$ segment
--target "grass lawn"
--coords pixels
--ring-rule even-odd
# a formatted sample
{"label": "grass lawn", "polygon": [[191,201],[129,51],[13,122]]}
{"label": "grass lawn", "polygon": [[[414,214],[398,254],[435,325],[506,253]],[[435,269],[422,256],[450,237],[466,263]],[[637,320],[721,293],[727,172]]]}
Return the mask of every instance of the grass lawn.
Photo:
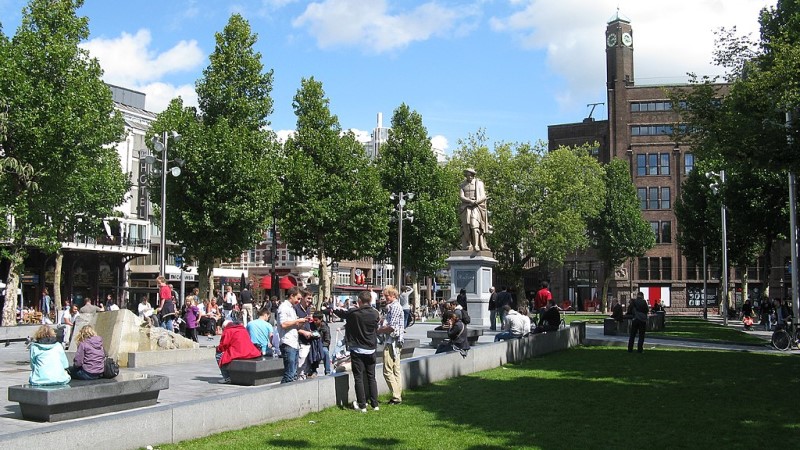
{"label": "grass lawn", "polygon": [[[629,354],[625,349],[604,347],[582,347],[412,390],[405,393],[403,405],[382,404],[379,412],[359,413],[349,409],[332,408],[300,418],[234,431],[160,448],[201,449],[233,448],[238,449],[507,449],[530,448],[553,449],[733,448],[754,449],[764,445],[790,447],[800,441],[800,418],[795,401],[800,384],[800,356],[777,354],[661,349]],[[218,411],[222,414],[247,414],[239,411]],[[189,421],[187,427],[203,426]]]}
{"label": "grass lawn", "polygon": [[715,342],[727,342],[749,344],[768,344],[765,340],[742,331],[704,320],[702,318],[694,317],[667,316],[666,326],[666,330],[662,332],[648,332],[647,335],[655,337],[662,336],[669,336],[683,338],[705,340]]}

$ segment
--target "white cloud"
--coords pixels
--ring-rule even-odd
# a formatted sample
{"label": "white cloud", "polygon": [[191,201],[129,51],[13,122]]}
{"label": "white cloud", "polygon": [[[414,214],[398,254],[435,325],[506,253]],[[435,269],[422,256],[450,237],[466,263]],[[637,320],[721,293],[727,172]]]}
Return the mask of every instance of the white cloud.
{"label": "white cloud", "polygon": [[433,148],[437,150],[444,152],[449,149],[449,141],[445,136],[441,135],[438,135],[431,137],[430,141]]}
{"label": "white cloud", "polygon": [[355,128],[351,128],[345,131],[351,131],[355,136],[357,141],[363,144],[371,141],[372,135],[370,131],[359,130]]}
{"label": "white cloud", "polygon": [[296,130],[276,130],[275,133],[279,142],[281,143],[285,143],[288,139],[288,138],[292,137],[296,134]]}
{"label": "white cloud", "polygon": [[753,38],[758,36],[758,12],[767,2],[774,5],[775,1],[731,0],[672,0],[668,1],[602,0],[588,2],[584,0],[530,0],[510,2],[519,10],[506,17],[491,17],[490,25],[494,31],[511,34],[523,48],[545,51],[548,67],[555,73],[565,79],[566,85],[562,91],[552,93],[565,109],[579,104],[605,100],[602,88],[605,82],[604,34],[606,23],[616,12],[618,5],[622,14],[630,19],[634,36],[635,82],[640,85],[687,82],[686,72],[715,75],[721,73],[721,69],[711,64],[714,41],[713,31],[721,27],[729,28],[735,25],[740,34],[752,33]]}
{"label": "white cloud", "polygon": [[176,86],[161,81],[167,76],[174,73],[195,71],[206,58],[195,40],[181,41],[164,52],[156,52],[150,49],[152,38],[149,30],[142,29],[133,34],[124,32],[118,37],[110,39],[100,38],[93,39],[80,45],[90,52],[91,56],[96,57],[104,71],[103,80],[109,83],[146,92],[146,106],[149,111],[159,112],[164,109],[172,98],[179,95],[183,98],[186,105],[197,105],[197,97],[193,86],[187,84]]}
{"label": "white cloud", "polygon": [[305,27],[316,40],[320,48],[347,46],[363,47],[367,51],[378,53],[404,48],[413,42],[427,40],[434,36],[442,37],[454,34],[462,34],[471,27],[462,20],[474,17],[475,11],[473,6],[447,8],[434,2],[425,3],[409,11],[391,14],[386,0],[325,0],[308,5],[304,13],[291,22],[295,28]]}
{"label": "white cloud", "polygon": [[186,85],[174,86],[170,84],[159,82],[154,82],[135,88],[146,94],[146,110],[158,113],[164,110],[172,99],[181,96],[184,106],[198,106],[197,95],[193,85]]}

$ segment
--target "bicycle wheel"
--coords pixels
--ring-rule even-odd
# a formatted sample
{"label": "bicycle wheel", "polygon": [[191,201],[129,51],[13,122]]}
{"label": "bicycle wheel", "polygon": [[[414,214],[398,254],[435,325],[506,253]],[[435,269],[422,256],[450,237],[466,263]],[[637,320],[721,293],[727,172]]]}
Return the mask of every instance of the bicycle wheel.
{"label": "bicycle wheel", "polygon": [[564,319],[561,319],[559,325],[560,329],[565,329],[566,327],[566,323]]}
{"label": "bicycle wheel", "polygon": [[788,351],[790,344],[790,337],[788,333],[784,330],[778,330],[773,333],[771,340],[772,345],[777,349],[783,351]]}

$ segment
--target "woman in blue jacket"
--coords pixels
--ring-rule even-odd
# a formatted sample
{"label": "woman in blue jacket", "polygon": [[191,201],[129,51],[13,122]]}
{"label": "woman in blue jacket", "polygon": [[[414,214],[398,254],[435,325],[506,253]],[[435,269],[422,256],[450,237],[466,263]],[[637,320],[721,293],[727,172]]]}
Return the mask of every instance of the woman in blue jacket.
{"label": "woman in blue jacket", "polygon": [[72,378],[66,370],[68,367],[68,361],[62,344],[57,340],[55,331],[47,325],[42,325],[36,332],[33,337],[33,341],[30,346],[30,358],[31,374],[28,381],[32,385],[61,385],[68,384]]}

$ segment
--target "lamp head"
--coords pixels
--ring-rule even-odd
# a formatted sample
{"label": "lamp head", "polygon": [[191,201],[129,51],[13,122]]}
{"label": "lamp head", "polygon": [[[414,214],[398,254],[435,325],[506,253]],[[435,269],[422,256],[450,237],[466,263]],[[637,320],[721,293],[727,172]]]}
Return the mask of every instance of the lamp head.
{"label": "lamp head", "polygon": [[412,200],[414,197],[416,195],[412,192],[408,192],[407,195],[408,200]]}
{"label": "lamp head", "polygon": [[170,134],[170,136],[175,143],[179,142],[181,140],[182,136],[176,131],[171,131]]}

